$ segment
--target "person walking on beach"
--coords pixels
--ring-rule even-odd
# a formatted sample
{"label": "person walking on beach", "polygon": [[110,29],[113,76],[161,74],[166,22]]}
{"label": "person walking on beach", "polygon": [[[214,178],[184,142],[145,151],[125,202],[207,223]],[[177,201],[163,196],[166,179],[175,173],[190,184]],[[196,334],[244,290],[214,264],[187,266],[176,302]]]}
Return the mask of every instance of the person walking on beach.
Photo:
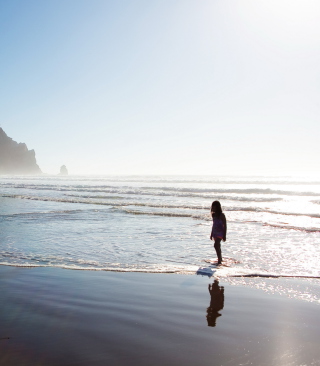
{"label": "person walking on beach", "polygon": [[226,241],[227,226],[226,219],[226,218],[222,211],[221,205],[219,201],[214,201],[211,206],[211,213],[213,221],[212,229],[210,237],[210,240],[214,240],[214,248],[215,248],[218,259],[218,264],[222,264],[221,244],[221,240]]}

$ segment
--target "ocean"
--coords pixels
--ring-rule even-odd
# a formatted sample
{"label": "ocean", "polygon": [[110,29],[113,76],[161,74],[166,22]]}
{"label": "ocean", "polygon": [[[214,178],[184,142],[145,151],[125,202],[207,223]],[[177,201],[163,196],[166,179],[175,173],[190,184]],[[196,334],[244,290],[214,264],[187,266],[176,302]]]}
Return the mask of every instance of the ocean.
{"label": "ocean", "polygon": [[[220,200],[228,225],[227,241],[222,243],[222,254],[229,264],[214,270],[214,275],[232,283],[261,288],[265,291],[283,293],[288,296],[320,303],[320,179],[284,177],[142,176],[105,176],[93,177],[44,175],[19,177],[1,176],[0,181],[0,265],[30,267],[56,267],[78,270],[117,271],[170,273],[195,275],[200,268],[208,266],[204,260],[216,258],[213,243],[209,238],[211,229],[210,207],[213,200]],[[267,277],[275,279],[271,284]]]}

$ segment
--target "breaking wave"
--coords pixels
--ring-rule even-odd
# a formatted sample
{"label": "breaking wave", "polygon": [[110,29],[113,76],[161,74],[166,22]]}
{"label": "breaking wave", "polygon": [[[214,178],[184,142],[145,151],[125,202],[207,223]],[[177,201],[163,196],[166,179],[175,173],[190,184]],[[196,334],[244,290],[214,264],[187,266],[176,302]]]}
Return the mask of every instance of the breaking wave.
{"label": "breaking wave", "polygon": [[[197,219],[206,220],[211,219],[206,206],[202,205],[192,205],[160,203],[144,202],[135,201],[127,202],[102,201],[92,200],[92,198],[87,198],[80,196],[76,197],[72,195],[70,198],[64,197],[65,198],[37,196],[17,195],[4,194],[0,196],[1,197],[32,200],[41,201],[48,201],[64,203],[73,203],[93,205],[102,206],[106,206],[121,210],[124,212],[137,215],[150,215],[174,217],[191,217]],[[296,217],[300,216],[319,219],[320,218],[320,214],[314,213],[308,213],[286,212],[256,207],[247,207],[225,206],[224,211],[227,212],[244,212],[265,213],[277,215],[292,216]],[[138,207],[156,209],[164,209],[199,210],[206,211],[206,212],[199,214],[184,212],[151,211],[136,210],[128,208],[128,206],[133,207]],[[318,231],[318,229],[311,229],[311,231]],[[289,226],[283,226],[287,228]]]}
{"label": "breaking wave", "polygon": [[[63,192],[82,192],[101,193],[146,195],[161,196],[209,197],[209,195],[236,194],[253,195],[251,194],[270,195],[299,196],[320,196],[320,192],[302,191],[295,191],[266,188],[245,188],[241,189],[237,188],[193,188],[169,187],[165,186],[159,187],[152,186],[140,187],[125,186],[99,185],[90,186],[86,185],[65,185],[43,184],[40,185],[32,184],[0,183],[0,186],[4,188],[9,188],[35,190],[43,190]],[[239,197],[229,196],[225,199],[234,199],[238,201]],[[268,201],[270,201],[282,199],[278,197],[268,198]],[[262,202],[267,198],[255,198]],[[248,197],[240,197],[240,199],[247,201]]]}

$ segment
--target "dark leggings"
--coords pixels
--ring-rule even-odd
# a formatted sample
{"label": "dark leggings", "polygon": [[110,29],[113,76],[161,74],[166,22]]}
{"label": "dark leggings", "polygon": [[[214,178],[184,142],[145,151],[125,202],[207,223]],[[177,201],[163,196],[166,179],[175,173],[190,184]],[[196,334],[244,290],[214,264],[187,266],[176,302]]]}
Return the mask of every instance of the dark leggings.
{"label": "dark leggings", "polygon": [[214,244],[214,248],[215,248],[218,259],[218,263],[221,263],[222,262],[221,245],[221,239],[219,238],[215,238]]}

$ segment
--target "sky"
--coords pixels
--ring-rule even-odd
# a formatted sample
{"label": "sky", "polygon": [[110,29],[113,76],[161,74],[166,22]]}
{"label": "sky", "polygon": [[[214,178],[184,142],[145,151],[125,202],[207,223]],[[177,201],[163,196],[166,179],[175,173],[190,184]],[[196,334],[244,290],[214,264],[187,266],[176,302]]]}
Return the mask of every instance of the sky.
{"label": "sky", "polygon": [[29,149],[35,149],[38,164],[45,174],[58,174],[61,165],[66,165],[70,174],[119,175],[143,174],[224,175],[271,175],[311,174],[319,172],[320,142],[320,2],[315,0],[69,0],[0,0],[0,127],[17,142],[25,142]]}

